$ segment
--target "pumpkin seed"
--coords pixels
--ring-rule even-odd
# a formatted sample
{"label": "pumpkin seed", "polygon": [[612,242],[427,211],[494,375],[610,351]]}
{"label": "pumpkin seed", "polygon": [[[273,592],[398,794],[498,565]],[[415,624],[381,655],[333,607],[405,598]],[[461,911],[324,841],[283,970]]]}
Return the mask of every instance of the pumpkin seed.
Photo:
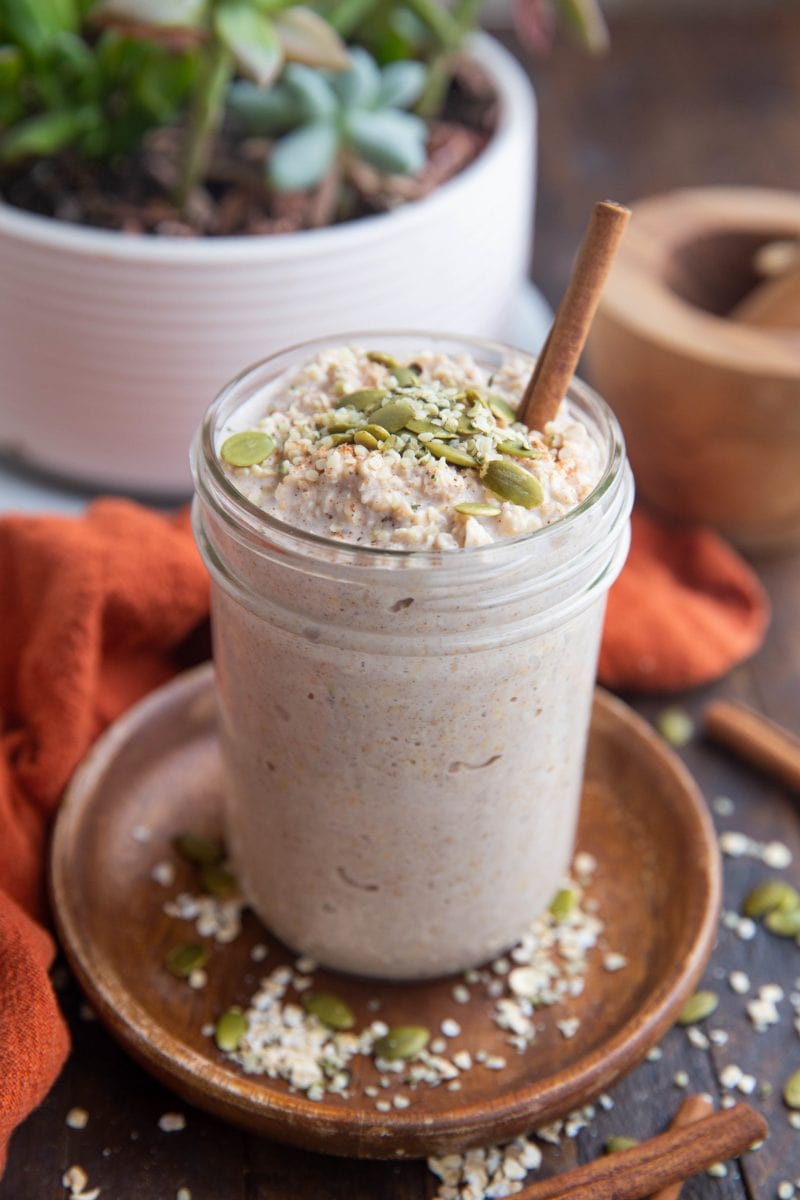
{"label": "pumpkin seed", "polygon": [[794,937],[800,934],[800,905],[787,911],[783,911],[779,909],[774,909],[765,916],[763,924],[770,932],[782,937]]}
{"label": "pumpkin seed", "polygon": [[336,420],[326,426],[326,433],[333,435],[350,432],[362,427],[358,421],[352,421]]}
{"label": "pumpkin seed", "polygon": [[360,445],[370,450],[374,450],[378,448],[380,443],[376,437],[365,429],[359,429],[354,434],[353,439],[356,445]]}
{"label": "pumpkin seed", "polygon": [[350,407],[362,411],[366,411],[381,404],[387,394],[386,390],[381,388],[367,388],[357,390],[343,396],[339,402],[339,407]]}
{"label": "pumpkin seed", "polygon": [[577,905],[577,895],[571,888],[561,888],[556,894],[550,904],[548,910],[555,919],[560,921],[565,919],[570,915]]}
{"label": "pumpkin seed", "polygon": [[172,843],[177,852],[186,860],[195,865],[202,866],[220,863],[224,856],[224,849],[222,843],[217,840],[209,838],[187,831],[175,836]]}
{"label": "pumpkin seed", "polygon": [[349,431],[349,432],[331,435],[330,438],[331,442],[334,447],[339,445],[348,444],[352,444],[354,441],[354,430]]}
{"label": "pumpkin seed", "polygon": [[453,507],[455,511],[464,515],[479,517],[495,517],[500,515],[501,509],[498,507],[488,503],[474,502],[460,502]]}
{"label": "pumpkin seed", "polygon": [[677,1024],[683,1026],[694,1025],[706,1019],[716,1010],[719,1001],[716,993],[709,990],[700,990],[689,998],[678,1015]]}
{"label": "pumpkin seed", "polygon": [[516,414],[514,410],[503,397],[490,393],[488,396],[488,406],[497,420],[503,423],[510,424],[515,422]]}
{"label": "pumpkin seed", "polygon": [[371,362],[391,368],[395,368],[398,364],[397,360],[391,355],[384,352],[373,351],[367,353],[367,359]]}
{"label": "pumpkin seed", "polygon": [[235,1051],[239,1046],[243,1037],[247,1030],[247,1020],[241,1008],[237,1006],[233,1006],[220,1015],[216,1023],[214,1034],[216,1045],[223,1052]]}
{"label": "pumpkin seed", "polygon": [[413,417],[415,409],[409,401],[402,399],[392,399],[370,415],[373,422],[381,426],[390,433],[399,432],[405,425],[408,419]]}
{"label": "pumpkin seed", "polygon": [[399,387],[410,387],[414,386],[419,382],[417,374],[411,368],[403,366],[396,366],[392,372]]}
{"label": "pumpkin seed", "polygon": [[800,895],[794,887],[782,879],[776,878],[762,880],[747,894],[742,907],[743,914],[753,918],[759,918],[776,909],[782,911],[788,911],[800,904]]}
{"label": "pumpkin seed", "polygon": [[321,992],[304,992],[302,996],[302,1005],[307,1013],[314,1016],[326,1027],[336,1030],[349,1030],[355,1025],[355,1017],[349,1006],[340,998],[333,993]]}
{"label": "pumpkin seed", "polygon": [[459,435],[455,432],[450,432],[445,430],[441,427],[423,419],[411,418],[405,422],[405,428],[417,434],[424,433],[428,433],[432,434],[440,440],[451,440]]}
{"label": "pumpkin seed", "polygon": [[385,442],[390,436],[390,432],[384,427],[378,424],[370,423],[363,428],[380,442]]}
{"label": "pumpkin seed", "polygon": [[684,709],[678,706],[671,706],[660,713],[657,717],[655,723],[657,730],[668,744],[675,748],[680,748],[688,744],[695,732],[695,726],[689,713]]}
{"label": "pumpkin seed", "polygon": [[405,1060],[416,1057],[426,1046],[430,1037],[430,1032],[425,1027],[413,1025],[393,1027],[388,1033],[376,1041],[373,1047],[374,1056],[389,1061]]}
{"label": "pumpkin seed", "polygon": [[800,1070],[797,1070],[785,1081],[783,1089],[783,1097],[785,1102],[788,1107],[796,1110],[800,1110]]}
{"label": "pumpkin seed", "polygon": [[227,899],[237,894],[238,886],[236,878],[231,872],[221,865],[213,863],[203,866],[200,874],[201,884],[206,892],[218,899]]}
{"label": "pumpkin seed", "polygon": [[633,1148],[639,1144],[638,1139],[623,1135],[612,1135],[605,1142],[604,1149],[606,1154],[612,1154]]}
{"label": "pumpkin seed", "polygon": [[192,972],[203,967],[208,960],[209,953],[206,947],[200,943],[188,943],[176,946],[168,953],[165,959],[165,965],[170,972],[180,978],[188,978]]}
{"label": "pumpkin seed", "polygon": [[497,442],[497,449],[501,452],[510,456],[535,459],[540,457],[540,453],[538,450],[510,441]]}
{"label": "pumpkin seed", "polygon": [[539,506],[544,501],[544,492],[537,478],[528,471],[508,459],[493,459],[488,465],[483,475],[483,482],[488,489],[502,499],[529,509]]}
{"label": "pumpkin seed", "polygon": [[471,387],[464,390],[464,403],[471,405],[477,405],[484,408],[489,408],[489,402],[477,388]]}
{"label": "pumpkin seed", "polygon": [[220,457],[230,465],[237,467],[248,467],[259,464],[272,454],[275,448],[275,442],[267,433],[259,431],[243,431],[232,435],[225,440],[220,449]]}
{"label": "pumpkin seed", "polygon": [[479,464],[474,457],[466,452],[455,447],[451,447],[441,440],[433,439],[425,444],[425,448],[437,458],[442,458],[456,466],[469,467],[475,467]]}

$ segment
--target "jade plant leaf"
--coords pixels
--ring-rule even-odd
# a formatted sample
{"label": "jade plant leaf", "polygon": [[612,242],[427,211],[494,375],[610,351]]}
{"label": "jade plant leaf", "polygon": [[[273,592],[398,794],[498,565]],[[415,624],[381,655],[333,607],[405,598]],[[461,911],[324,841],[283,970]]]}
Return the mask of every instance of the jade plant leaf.
{"label": "jade plant leaf", "polygon": [[359,47],[352,47],[349,54],[349,69],[332,79],[332,85],[341,102],[344,107],[370,108],[377,102],[381,85],[381,72],[371,55]]}
{"label": "jade plant leaf", "polygon": [[427,73],[425,66],[421,62],[410,60],[390,63],[382,69],[380,87],[377,101],[378,107],[408,108],[413,105],[419,97],[423,89]]}
{"label": "jade plant leaf", "polygon": [[271,21],[244,0],[230,0],[216,7],[214,15],[215,30],[220,40],[229,50],[238,66],[244,73],[250,76],[260,85],[265,87],[272,83],[279,73],[283,62],[283,52],[280,41]]}
{"label": "jade plant leaf", "polygon": [[337,99],[331,84],[319,71],[301,64],[291,63],[285,68],[282,78],[282,82],[293,96],[303,118],[312,119],[331,117],[337,109]]}
{"label": "jade plant leaf", "polygon": [[359,156],[381,172],[415,174],[425,165],[427,128],[421,119],[411,114],[396,110],[374,112],[355,110],[346,115],[346,132],[349,141]]}
{"label": "jade plant leaf", "polygon": [[338,35],[324,19],[310,9],[303,6],[292,6],[279,13],[272,22],[280,40],[287,60],[337,71],[346,70],[350,63],[345,45]]}
{"label": "jade plant leaf", "polygon": [[280,191],[303,190],[316,186],[324,178],[332,163],[338,148],[339,140],[335,125],[331,122],[320,120],[304,126],[285,136],[274,146],[269,162],[269,178],[272,185]]}
{"label": "jade plant leaf", "polygon": [[248,134],[256,136],[272,136],[284,132],[303,120],[304,110],[298,96],[281,81],[266,90],[249,81],[240,80],[233,83],[228,91],[228,105]]}

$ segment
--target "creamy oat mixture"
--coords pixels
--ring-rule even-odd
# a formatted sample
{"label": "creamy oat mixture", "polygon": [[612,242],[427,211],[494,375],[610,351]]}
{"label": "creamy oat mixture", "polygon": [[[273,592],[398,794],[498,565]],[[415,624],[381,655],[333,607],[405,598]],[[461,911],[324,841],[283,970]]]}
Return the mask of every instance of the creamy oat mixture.
{"label": "creamy oat mixture", "polygon": [[243,426],[240,413],[225,431],[219,454],[237,488],[253,503],[287,524],[322,535],[378,548],[443,550],[474,546],[531,532],[562,517],[585,499],[602,474],[601,449],[585,427],[564,407],[540,434],[513,420],[530,372],[530,363],[521,356],[510,357],[492,373],[468,355],[452,357],[426,350],[403,363],[379,351],[339,347],[324,350],[262,398],[269,411],[255,416],[249,405]]}

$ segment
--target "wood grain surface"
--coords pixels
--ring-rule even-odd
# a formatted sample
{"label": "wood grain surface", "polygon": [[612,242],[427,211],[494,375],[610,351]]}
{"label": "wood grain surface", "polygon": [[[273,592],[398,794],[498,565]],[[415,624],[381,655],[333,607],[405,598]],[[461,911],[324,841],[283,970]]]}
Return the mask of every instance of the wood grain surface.
{"label": "wood grain surface", "polygon": [[[631,5],[612,17],[612,52],[606,61],[590,62],[566,44],[534,71],[540,106],[540,174],[534,275],[553,304],[559,299],[591,203],[610,194],[622,202],[682,185],[741,184],[800,189],[797,113],[800,106],[800,10],[796,2],[710,5],[676,3]],[[61,1172],[72,1163],[81,1163],[106,1200],[174,1200],[179,1187],[190,1187],[193,1200],[430,1200],[437,1184],[423,1163],[352,1162],[280,1146],[183,1104],[132,1062],[96,1021],[86,1020],[79,990],[62,964],[56,976],[75,1045],[70,1061],[46,1102],[14,1135],[8,1169],[0,1187],[1,1200],[62,1200]],[[643,1063],[612,1090],[613,1110],[599,1112],[590,1126],[558,1147],[544,1146],[543,1176],[599,1155],[609,1134],[649,1137],[667,1126],[685,1092],[673,1082],[678,1071],[686,1071],[691,1089],[720,1095],[719,1074],[731,1062],[757,1077],[759,1086],[751,1099],[768,1120],[771,1134],[761,1150],[730,1166],[724,1178],[699,1177],[683,1187],[682,1200],[773,1200],[779,1181],[800,1177],[800,1132],[792,1128],[779,1094],[783,1079],[800,1065],[800,1041],[792,1028],[787,1000],[780,1005],[781,1022],[758,1035],[745,1014],[745,1000],[726,984],[731,969],[746,970],[755,987],[774,981],[792,991],[800,971],[797,947],[761,932],[750,942],[723,927],[703,982],[721,997],[711,1026],[728,1032],[727,1045],[693,1048],[684,1029],[673,1029],[661,1040],[662,1060]],[[800,556],[761,560],[756,566],[773,602],[773,621],[762,652],[714,687],[676,698],[699,722],[705,703],[718,696],[742,700],[796,732],[800,732]],[[798,884],[800,821],[797,798],[697,737],[679,753],[709,800],[725,794],[735,806],[728,817],[712,810],[717,828],[742,830],[763,841],[782,840],[794,851],[794,863],[783,875]],[[736,910],[750,887],[769,872],[752,858],[725,860],[725,906]],[[184,1132],[163,1134],[157,1124],[160,1114],[178,1109],[188,1118]],[[64,1116],[76,1104],[91,1114],[85,1130],[68,1129]],[[641,700],[635,706],[648,719],[664,709],[665,700]]]}

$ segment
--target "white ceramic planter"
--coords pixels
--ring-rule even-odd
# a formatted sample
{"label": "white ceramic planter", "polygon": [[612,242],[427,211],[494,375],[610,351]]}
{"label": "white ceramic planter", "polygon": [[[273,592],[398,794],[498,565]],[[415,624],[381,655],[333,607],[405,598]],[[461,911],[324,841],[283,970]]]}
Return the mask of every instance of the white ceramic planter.
{"label": "white ceramic planter", "polygon": [[0,448],[21,460],[96,487],[175,495],[189,492],[188,445],[207,403],[228,379],[255,360],[301,340],[354,329],[414,328],[493,337],[506,333],[529,263],[535,171],[535,105],[528,79],[513,57],[491,38],[479,36],[473,49],[494,79],[502,101],[499,128],[485,151],[463,172],[427,198],[389,213],[327,229],[273,236],[197,240],[126,235],[77,227],[0,205]]}

